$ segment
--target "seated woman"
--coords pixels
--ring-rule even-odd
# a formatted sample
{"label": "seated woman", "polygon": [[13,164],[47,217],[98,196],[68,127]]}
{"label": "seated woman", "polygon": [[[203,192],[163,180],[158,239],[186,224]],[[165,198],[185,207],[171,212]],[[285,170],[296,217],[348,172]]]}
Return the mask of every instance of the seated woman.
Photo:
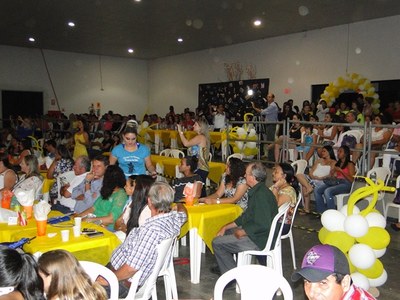
{"label": "seated woman", "polygon": [[322,213],[328,209],[336,209],[335,200],[335,195],[346,193],[350,193],[352,182],[354,181],[355,171],[355,167],[354,163],[350,160],[350,151],[349,147],[345,146],[341,146],[338,150],[337,158],[337,162],[331,166],[330,178],[324,180],[323,184],[322,184],[314,189],[314,193],[316,204],[316,209],[318,213]]}
{"label": "seated woman", "polygon": [[11,166],[9,162],[8,155],[6,152],[2,152],[4,153],[0,153],[0,192],[1,192],[6,189],[11,190],[15,184],[17,180],[17,176],[15,173],[11,168]]}
{"label": "seated woman", "polygon": [[43,292],[43,283],[38,273],[37,265],[34,259],[30,254],[17,252],[19,251],[0,245],[0,299],[11,300],[44,300],[45,298]]}
{"label": "seated woman", "polygon": [[275,161],[278,162],[280,157],[280,150],[285,140],[288,139],[289,143],[289,149],[293,149],[297,146],[296,145],[292,143],[300,143],[301,141],[301,131],[302,125],[298,122],[302,120],[300,115],[296,113],[297,114],[294,114],[292,118],[293,122],[294,122],[289,131],[289,136],[283,135],[279,137],[275,143],[275,147],[274,151],[275,157]]}
{"label": "seated woman", "polygon": [[[392,134],[392,129],[387,128],[383,127],[373,127],[371,134],[371,150],[375,150],[370,152],[370,167],[372,168],[375,162],[375,158],[379,153],[375,151],[383,151],[383,146],[388,143]],[[386,117],[382,114],[377,114],[373,116],[372,124],[378,126],[385,125],[389,124]],[[353,162],[357,162],[358,158],[361,156],[363,147],[363,142],[362,144],[363,139],[360,140],[361,143],[356,144],[356,149],[359,149],[359,151],[353,151],[353,156],[352,158]]]}
{"label": "seated woman", "polygon": [[[69,151],[68,150],[65,145],[59,145],[56,150],[55,158],[49,168],[47,172],[47,179],[53,179],[66,172],[73,170],[74,162]],[[50,197],[52,200],[58,198],[58,189],[57,182],[56,180],[50,190]]]}
{"label": "seated woman", "polygon": [[104,300],[108,298],[103,287],[97,283],[92,281],[88,274],[83,269],[76,258],[66,250],[53,250],[45,253],[40,256],[38,261],[39,267],[39,273],[43,280],[47,300],[70,299]]}
{"label": "seated woman", "polygon": [[302,186],[304,205],[304,211],[308,213],[310,210],[310,194],[314,188],[322,184],[323,184],[323,179],[329,177],[331,169],[332,164],[336,163],[336,158],[332,146],[327,145],[327,146],[322,147],[321,158],[316,161],[313,165],[308,175],[302,174],[297,174],[296,177],[298,181]]}
{"label": "seated woman", "polygon": [[14,170],[20,171],[19,170],[21,169],[19,167],[23,159],[28,155],[29,155],[33,154],[32,145],[32,141],[28,138],[21,140],[18,144],[18,150],[19,148],[18,154],[11,157],[10,158],[10,164],[13,166]]}
{"label": "seated woman", "polygon": [[[132,228],[140,226],[150,215],[150,210],[147,205],[148,192],[150,188],[155,181],[152,176],[146,175],[133,175],[126,180],[125,190],[129,198],[126,204],[123,212],[120,216],[116,221],[114,226],[115,230],[121,231],[123,233],[123,237],[128,233],[129,233]],[[119,237],[121,236],[117,234]]]}
{"label": "seated woman", "polygon": [[[278,207],[287,202],[290,202],[290,207],[287,214],[282,232],[282,235],[286,234],[289,232],[293,217],[295,207],[297,203],[297,196],[298,184],[293,167],[287,163],[280,163],[275,166],[273,170],[272,177],[274,184],[270,188],[274,195],[276,199]],[[282,220],[279,221],[282,222]]]}
{"label": "seated woman", "polygon": [[307,162],[311,158],[314,153],[315,147],[314,145],[317,143],[317,136],[313,131],[313,125],[309,124],[305,124],[302,128],[301,131],[302,133],[301,144],[300,146],[296,146],[294,154],[294,158],[297,159],[298,155],[298,151],[303,153],[303,157]]}
{"label": "seated woman", "polygon": [[223,175],[219,186],[216,192],[206,197],[199,199],[199,201],[208,204],[212,204],[229,203],[233,204],[235,203],[240,206],[245,211],[247,207],[248,197],[248,187],[246,183],[245,177],[246,166],[244,162],[238,158],[232,157],[227,163],[226,171]]}
{"label": "seated woman", "polygon": [[115,222],[122,212],[128,197],[124,189],[125,183],[126,183],[125,176],[121,168],[115,165],[111,165],[106,168],[102,187],[100,191],[100,195],[96,200],[93,206],[78,214],[75,216],[85,217],[84,221],[89,222],[97,223],[107,227],[109,230],[113,230]]}
{"label": "seated woman", "polygon": [[198,163],[198,159],[194,156],[188,156],[181,159],[181,163],[179,166],[179,171],[184,174],[184,177],[174,179],[171,184],[171,185],[175,191],[174,202],[178,202],[185,198],[184,189],[188,183],[196,183],[196,191],[195,198],[199,198],[201,194],[203,184],[201,176],[198,174],[193,173],[197,168]]}
{"label": "seated woman", "polygon": [[[338,137],[337,126],[331,125],[327,125],[322,128],[319,129],[318,132],[319,139],[322,143],[323,146],[328,145],[333,146],[336,142]],[[335,123],[338,121],[338,117],[333,113],[326,113],[324,118],[324,122]],[[322,148],[319,148],[318,153],[319,157],[321,154]]]}
{"label": "seated woman", "polygon": [[21,190],[25,191],[34,190],[35,194],[35,199],[39,199],[39,196],[41,192],[42,182],[43,184],[43,179],[40,174],[38,161],[35,155],[26,155],[23,159],[20,165],[21,171],[25,174],[20,177],[19,181],[15,184],[13,189],[14,195],[16,191]]}

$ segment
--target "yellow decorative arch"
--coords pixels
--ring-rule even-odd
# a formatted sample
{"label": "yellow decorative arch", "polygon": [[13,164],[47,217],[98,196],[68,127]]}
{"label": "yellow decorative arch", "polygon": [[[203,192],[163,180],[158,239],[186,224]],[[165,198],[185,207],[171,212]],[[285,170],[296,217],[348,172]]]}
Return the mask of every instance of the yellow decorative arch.
{"label": "yellow decorative arch", "polygon": [[379,96],[376,92],[370,81],[366,78],[356,73],[351,73],[353,74],[348,74],[344,77],[340,76],[334,82],[330,82],[328,86],[325,88],[324,92],[320,95],[320,99],[325,100],[329,107],[340,94],[347,90],[352,90],[363,95],[364,97],[368,97],[373,98],[372,106],[374,113],[379,112],[380,103]]}

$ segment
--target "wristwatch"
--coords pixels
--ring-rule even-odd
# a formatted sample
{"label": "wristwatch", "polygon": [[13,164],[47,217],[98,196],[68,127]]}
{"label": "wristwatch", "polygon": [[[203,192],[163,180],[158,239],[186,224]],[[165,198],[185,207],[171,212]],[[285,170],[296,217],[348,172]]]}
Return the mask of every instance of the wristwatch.
{"label": "wristwatch", "polygon": [[85,179],[85,184],[91,184],[91,180],[89,180]]}
{"label": "wristwatch", "polygon": [[220,204],[221,202],[220,203],[220,198],[216,198],[216,204]]}

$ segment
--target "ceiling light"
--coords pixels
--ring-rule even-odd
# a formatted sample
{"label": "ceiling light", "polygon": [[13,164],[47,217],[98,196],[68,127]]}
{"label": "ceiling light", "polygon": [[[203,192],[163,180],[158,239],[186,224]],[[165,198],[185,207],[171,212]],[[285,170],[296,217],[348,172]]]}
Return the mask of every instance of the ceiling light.
{"label": "ceiling light", "polygon": [[67,23],[69,25],[67,26],[74,27],[75,27],[75,23],[71,21]]}
{"label": "ceiling light", "polygon": [[30,36],[28,40],[31,42],[35,42],[35,38],[31,37]]}
{"label": "ceiling light", "polygon": [[182,44],[183,40],[182,38],[178,38],[177,40],[180,44],[181,42]]}
{"label": "ceiling light", "polygon": [[141,0],[134,0],[134,2],[141,2]]}
{"label": "ceiling light", "polygon": [[251,89],[250,88],[247,92],[248,97],[249,96],[252,96],[254,93],[255,92]]}
{"label": "ceiling light", "polygon": [[257,19],[253,22],[254,26],[258,26],[257,27],[261,25],[262,24],[261,20]]}
{"label": "ceiling light", "polygon": [[129,53],[134,53],[134,49],[130,48],[128,50]]}

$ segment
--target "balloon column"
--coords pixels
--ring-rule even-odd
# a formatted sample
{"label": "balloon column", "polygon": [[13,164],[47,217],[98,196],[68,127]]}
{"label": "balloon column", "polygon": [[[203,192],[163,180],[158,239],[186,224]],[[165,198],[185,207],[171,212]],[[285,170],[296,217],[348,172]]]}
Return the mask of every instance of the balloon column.
{"label": "balloon column", "polygon": [[353,90],[361,94],[365,97],[369,97],[374,99],[372,103],[372,108],[375,113],[379,113],[379,109],[380,105],[379,95],[375,92],[375,88],[374,88],[369,80],[356,73],[348,74],[343,77],[339,77],[333,82],[328,85],[320,96],[321,99],[326,101],[329,107],[340,94],[347,90]]}
{"label": "balloon column", "polygon": [[[321,217],[322,226],[318,236],[321,243],[335,246],[348,256],[350,266],[351,276],[355,284],[367,290],[371,287],[377,287],[383,285],[387,279],[387,274],[382,263],[379,258],[383,256],[390,241],[390,234],[385,230],[386,224],[386,220],[378,211],[374,209],[378,198],[378,191],[387,191],[394,192],[396,188],[384,186],[383,180],[378,180],[376,185],[370,178],[364,178],[369,185],[358,189],[350,195],[348,203],[340,211],[331,209],[324,212]],[[361,211],[355,206],[356,202],[369,196],[373,195],[368,207]]]}
{"label": "balloon column", "polygon": [[[242,127],[235,127],[230,130],[229,135],[230,140],[247,140],[245,141],[235,141],[230,143],[233,148],[233,153],[239,153],[243,154],[245,158],[252,159],[258,152],[256,140],[257,140],[256,131],[253,127],[253,124],[249,124],[245,123]],[[248,122],[249,117],[253,114],[246,114],[243,121]]]}

